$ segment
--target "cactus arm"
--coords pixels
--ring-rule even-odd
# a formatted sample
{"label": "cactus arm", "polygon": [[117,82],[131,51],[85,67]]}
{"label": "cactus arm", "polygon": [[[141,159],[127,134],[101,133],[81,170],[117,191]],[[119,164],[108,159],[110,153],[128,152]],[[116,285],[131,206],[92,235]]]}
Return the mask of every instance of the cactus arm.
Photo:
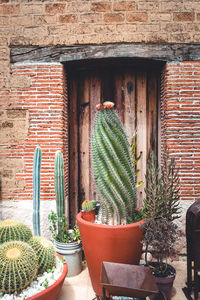
{"label": "cactus arm", "polygon": [[58,220],[58,235],[60,235],[62,230],[62,218],[65,213],[65,200],[64,181],[64,170],[63,155],[61,151],[57,151],[55,155],[55,185],[56,201],[56,205]]}
{"label": "cactus arm", "polygon": [[33,227],[34,235],[36,236],[40,236],[40,177],[41,159],[41,149],[40,147],[36,147],[34,154],[33,171]]}

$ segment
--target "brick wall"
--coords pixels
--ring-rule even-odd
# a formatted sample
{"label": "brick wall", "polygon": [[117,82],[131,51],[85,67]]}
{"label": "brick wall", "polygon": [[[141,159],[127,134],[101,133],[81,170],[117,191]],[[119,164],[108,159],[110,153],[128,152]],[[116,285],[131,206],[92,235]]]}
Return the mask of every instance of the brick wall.
{"label": "brick wall", "polygon": [[165,68],[162,75],[162,122],[162,143],[167,145],[170,151],[176,159],[177,166],[180,168],[180,189],[181,200],[200,200],[200,133],[200,62],[184,62],[180,63],[168,63]]}
{"label": "brick wall", "polygon": [[1,171],[3,177],[2,186],[2,195],[3,199],[22,200],[26,199],[28,200],[32,199],[32,173],[34,149],[38,144],[42,150],[41,181],[41,200],[50,200],[55,199],[54,184],[54,158],[56,150],[62,150],[65,154],[65,169],[67,173],[66,145],[67,141],[67,112],[65,74],[62,65],[58,64],[42,64],[38,65],[30,64],[29,65],[13,66],[11,71],[12,77],[12,81],[16,83],[17,89],[13,83],[13,89],[10,94],[9,103],[15,105],[15,108],[6,108],[2,117],[1,143],[3,144]]}

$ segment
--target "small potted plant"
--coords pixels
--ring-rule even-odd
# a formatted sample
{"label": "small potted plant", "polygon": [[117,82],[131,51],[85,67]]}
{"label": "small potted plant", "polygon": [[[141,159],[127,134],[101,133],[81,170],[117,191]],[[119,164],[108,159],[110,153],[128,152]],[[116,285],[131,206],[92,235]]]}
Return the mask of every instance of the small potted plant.
{"label": "small potted plant", "polygon": [[106,261],[119,263],[138,264],[141,256],[143,231],[139,225],[141,221],[137,222],[135,210],[137,206],[135,168],[131,155],[131,146],[128,141],[125,131],[112,102],[105,102],[96,106],[97,112],[91,135],[91,146],[92,168],[98,196],[100,207],[96,223],[89,222],[83,219],[81,211],[77,216],[77,221],[79,227],[85,255],[94,291],[96,292],[97,296],[102,296],[102,287],[100,283],[100,277],[102,262]]}
{"label": "small potted plant", "polygon": [[75,226],[70,230],[66,221],[65,208],[65,203],[64,180],[63,157],[63,153],[57,150],[55,157],[55,183],[56,199],[56,203],[57,213],[51,212],[48,217],[51,223],[50,229],[53,238],[57,253],[61,254],[65,259],[68,265],[68,272],[67,276],[69,277],[74,276],[80,273],[82,269],[82,249],[79,230],[77,226]]}
{"label": "small potted plant", "polygon": [[[174,268],[168,263],[168,258],[174,255],[176,251],[175,249],[175,245],[181,234],[181,232],[174,221],[180,217],[179,196],[179,185],[178,170],[176,169],[174,157],[170,159],[167,149],[164,150],[163,161],[164,163],[160,171],[157,165],[154,153],[152,152],[148,161],[146,178],[147,186],[145,191],[146,193],[146,198],[144,201],[144,208],[143,213],[145,218],[142,226],[144,230],[144,235],[143,242],[145,249],[146,264],[152,268],[152,272],[156,278],[156,282],[160,291],[165,293],[167,300],[171,300],[171,291],[176,272]],[[149,250],[152,254],[156,261],[148,263],[147,259],[147,254]]]}
{"label": "small potted plant", "polygon": [[95,204],[96,202],[94,201],[87,200],[83,201],[83,202],[81,206],[82,210],[81,209],[82,214],[82,218],[85,220],[92,222],[96,221],[95,220]]}

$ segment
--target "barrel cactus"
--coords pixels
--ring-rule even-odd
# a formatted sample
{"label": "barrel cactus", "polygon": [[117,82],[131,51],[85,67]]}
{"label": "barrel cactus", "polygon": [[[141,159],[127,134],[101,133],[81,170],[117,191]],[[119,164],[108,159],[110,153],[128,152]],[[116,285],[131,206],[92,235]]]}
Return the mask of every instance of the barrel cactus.
{"label": "barrel cactus", "polygon": [[12,220],[8,220],[10,221],[4,221],[0,222],[0,243],[2,243],[13,240],[25,241],[25,242],[29,240],[32,236],[32,233],[29,227],[25,224],[21,222]]}
{"label": "barrel cactus", "polygon": [[102,104],[97,105],[97,112],[95,119],[91,137],[91,142],[92,162],[94,178],[96,184],[97,192],[101,206],[102,222],[108,224],[126,224],[134,221],[134,210],[136,206],[136,188],[134,167],[131,156],[131,148],[121,122],[114,108],[114,103],[110,102],[105,102]]}
{"label": "barrel cactus", "polygon": [[38,269],[38,260],[35,252],[30,245],[24,242],[18,241],[13,241],[9,242],[6,242],[0,245],[0,292],[8,294],[15,292],[19,292],[24,289],[33,281],[36,276]]}
{"label": "barrel cactus", "polygon": [[28,242],[34,250],[38,258],[38,260],[39,268],[38,273],[42,274],[43,273],[49,269],[51,269],[55,266],[56,262],[56,252],[54,247],[52,243],[45,238],[40,236],[34,236]]}
{"label": "barrel cactus", "polygon": [[82,204],[82,210],[87,212],[91,211],[95,209],[95,205],[93,201],[85,200],[84,200]]}

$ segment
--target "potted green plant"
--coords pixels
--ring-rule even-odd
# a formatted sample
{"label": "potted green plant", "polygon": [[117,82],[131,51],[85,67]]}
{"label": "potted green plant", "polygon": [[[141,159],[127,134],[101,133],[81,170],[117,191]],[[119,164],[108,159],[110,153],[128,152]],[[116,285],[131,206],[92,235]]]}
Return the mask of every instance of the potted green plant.
{"label": "potted green plant", "polygon": [[94,222],[95,220],[95,207],[96,202],[94,201],[84,200],[81,206],[82,208],[81,212],[82,214],[82,218],[87,221]]}
{"label": "potted green plant", "polygon": [[[146,193],[146,198],[144,201],[144,208],[143,213],[145,218],[142,226],[144,230],[143,244],[145,248],[146,264],[150,266],[155,277],[159,290],[166,294],[167,300],[171,300],[171,291],[176,272],[174,268],[168,263],[168,258],[173,256],[176,252],[175,245],[180,236],[181,232],[177,225],[174,221],[180,217],[179,194],[179,182],[178,171],[176,168],[174,158],[170,158],[166,148],[163,154],[163,165],[160,170],[157,164],[154,153],[152,152],[148,161],[146,179],[147,186],[145,191]],[[149,250],[152,254],[156,261],[148,263],[147,259],[147,254]]]}
{"label": "potted green plant", "polygon": [[[16,299],[29,299],[52,300],[57,298],[63,284],[67,271],[67,265],[64,261],[64,265],[56,256],[55,246],[50,241],[43,237],[39,236],[32,236],[32,232],[28,226],[18,221],[9,220],[0,222],[0,234],[1,238],[0,245],[0,297],[3,299],[12,299],[16,297]],[[58,276],[56,280],[54,277],[55,271]]]}
{"label": "potted green plant", "polygon": [[80,234],[77,225],[70,229],[66,221],[65,208],[65,201],[64,180],[63,155],[61,151],[57,151],[55,157],[55,181],[56,201],[56,205],[57,213],[51,212],[48,217],[51,223],[50,229],[53,238],[57,253],[61,254],[65,259],[68,265],[68,272],[67,276],[69,277],[77,275],[81,272],[82,268],[82,247],[80,239]]}
{"label": "potted green plant", "polygon": [[89,272],[94,290],[98,296],[102,296],[102,287],[100,284],[100,275],[102,262],[105,261],[132,264],[138,264],[141,256],[143,231],[139,225],[141,222],[135,222],[135,210],[137,206],[136,192],[135,171],[134,165],[131,156],[131,147],[128,141],[126,134],[119,118],[114,108],[114,103],[110,102],[105,102],[96,106],[97,111],[91,136],[91,146],[92,166],[100,207],[98,217],[98,224],[85,221],[82,217],[81,213],[77,214],[77,219]]}

